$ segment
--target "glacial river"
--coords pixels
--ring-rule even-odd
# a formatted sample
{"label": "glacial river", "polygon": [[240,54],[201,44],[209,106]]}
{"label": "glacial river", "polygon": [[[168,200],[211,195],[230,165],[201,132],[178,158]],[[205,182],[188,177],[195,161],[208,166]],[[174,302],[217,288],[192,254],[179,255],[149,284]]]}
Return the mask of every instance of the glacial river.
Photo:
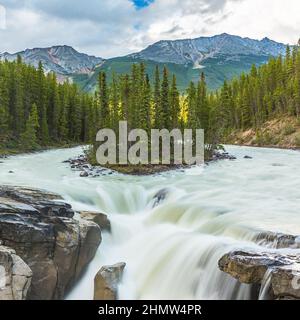
{"label": "glacial river", "polygon": [[[103,241],[96,255],[83,276],[67,297],[67,299],[93,299],[93,278],[102,265],[111,264],[124,261],[127,265],[119,292],[120,299],[250,299],[250,289],[249,285],[240,285],[236,280],[218,270],[218,261],[223,254],[235,249],[262,249],[254,240],[258,233],[264,231],[271,231],[299,235],[300,228],[300,152],[296,151],[228,146],[226,150],[237,157],[236,161],[225,160],[198,167],[145,177],[138,177],[116,174],[92,178],[81,178],[78,171],[72,171],[65,160],[83,153],[81,148],[54,150],[35,154],[16,156],[0,161],[0,184],[5,184],[36,187],[59,193],[77,210],[100,211],[108,215],[112,225],[112,232],[103,234]],[[159,204],[155,196],[161,189],[166,196]],[[244,159],[245,154],[254,159]]]}

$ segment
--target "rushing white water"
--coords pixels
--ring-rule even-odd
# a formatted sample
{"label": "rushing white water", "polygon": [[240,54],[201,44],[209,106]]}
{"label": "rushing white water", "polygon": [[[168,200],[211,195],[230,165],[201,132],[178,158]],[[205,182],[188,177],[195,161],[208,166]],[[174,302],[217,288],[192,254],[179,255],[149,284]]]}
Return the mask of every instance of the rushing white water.
{"label": "rushing white water", "polygon": [[[112,234],[105,234],[96,256],[89,266],[87,271],[67,298],[72,299],[93,299],[93,278],[102,265],[123,261],[127,263],[126,269],[119,293],[121,299],[251,299],[250,286],[240,285],[234,279],[218,270],[218,261],[222,255],[233,249],[260,248],[253,240],[258,231],[274,231],[300,235],[300,168],[300,153],[296,151],[235,147],[229,146],[227,150],[238,158],[234,161],[220,161],[201,168],[194,168],[146,177],[135,177],[116,174],[94,178],[79,178],[79,172],[71,171],[68,164],[61,162],[82,152],[80,148],[50,151],[37,154],[12,157],[0,163],[0,184],[22,185],[46,189],[60,194],[77,210],[85,210],[100,211],[108,214],[112,224]],[[161,190],[165,190],[166,198],[157,204],[154,196]],[[253,156],[252,160],[244,159],[245,155]],[[266,294],[261,292],[261,298]]]}

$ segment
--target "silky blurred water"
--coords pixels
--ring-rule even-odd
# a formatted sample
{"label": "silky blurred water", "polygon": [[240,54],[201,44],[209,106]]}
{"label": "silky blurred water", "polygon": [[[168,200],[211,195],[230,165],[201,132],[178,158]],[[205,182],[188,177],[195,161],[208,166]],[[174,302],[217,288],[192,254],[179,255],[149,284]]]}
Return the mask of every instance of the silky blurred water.
{"label": "silky blurred water", "polygon": [[[82,153],[81,148],[55,150],[34,154],[12,157],[0,163],[0,184],[20,185],[41,188],[61,194],[77,210],[86,210],[99,211],[108,214],[112,224],[112,234],[104,233],[102,244],[84,276],[70,293],[67,299],[93,299],[93,278],[102,265],[125,261],[127,265],[119,293],[120,299],[250,299],[250,286],[241,285],[229,276],[218,270],[218,261],[223,254],[233,249],[261,248],[253,240],[259,231],[271,231],[299,235],[300,231],[300,155],[298,151],[227,146],[227,151],[237,157],[236,161],[225,160],[198,167],[145,177],[138,177],[116,174],[91,178],[81,178],[78,171],[72,171],[64,160]],[[166,198],[157,205],[154,196],[161,190],[165,190]],[[244,159],[245,154],[254,159]]]}

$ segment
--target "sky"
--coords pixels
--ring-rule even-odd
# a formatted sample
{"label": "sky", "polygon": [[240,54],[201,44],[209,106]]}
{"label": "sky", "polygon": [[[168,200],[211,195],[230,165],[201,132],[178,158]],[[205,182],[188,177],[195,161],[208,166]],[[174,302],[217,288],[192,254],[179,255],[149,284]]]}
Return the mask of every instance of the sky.
{"label": "sky", "polygon": [[158,40],[170,40],[190,38],[226,33],[257,39],[268,37],[279,42],[295,44],[300,36],[300,0],[147,0],[4,0],[0,0],[0,52],[17,52],[27,48],[42,47],[65,44],[72,46],[79,51],[105,58],[120,56],[139,51]]}

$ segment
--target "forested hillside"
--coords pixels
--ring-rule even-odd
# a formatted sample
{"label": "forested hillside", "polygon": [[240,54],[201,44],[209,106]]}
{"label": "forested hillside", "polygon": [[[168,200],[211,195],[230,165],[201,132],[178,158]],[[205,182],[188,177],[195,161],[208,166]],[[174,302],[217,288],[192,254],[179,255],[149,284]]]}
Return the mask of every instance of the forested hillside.
{"label": "forested hillside", "polygon": [[98,89],[95,95],[82,93],[77,86],[68,83],[58,84],[54,73],[45,74],[41,62],[38,69],[23,63],[20,56],[16,62],[0,61],[0,126],[1,148],[5,150],[29,151],[51,146],[59,146],[71,143],[89,143],[95,141],[96,132],[101,128],[112,128],[118,131],[118,121],[127,119],[129,128],[141,128],[148,131],[152,128],[167,128],[202,127],[209,131],[209,115],[205,81],[204,76],[195,88],[196,98],[195,102],[187,103],[184,97],[180,96],[176,82],[176,77],[169,74],[167,68],[164,68],[162,74],[157,66],[154,76],[154,85],[151,85],[144,63],[132,65],[131,73],[120,76],[113,76],[112,83],[108,83],[105,72],[101,72],[98,81]]}
{"label": "forested hillside", "polygon": [[[166,129],[181,128],[204,128],[206,133],[206,142],[211,150],[221,141],[234,141],[235,132],[243,132],[251,129],[258,145],[274,145],[280,135],[292,135],[296,145],[300,140],[295,133],[298,129],[298,119],[300,115],[300,51],[296,46],[292,51],[287,47],[286,57],[273,58],[266,64],[259,67],[253,66],[249,74],[244,74],[230,82],[225,82],[222,88],[215,92],[208,92],[204,74],[200,75],[198,83],[191,82],[183,96],[178,92],[176,76],[169,73],[166,67],[161,71],[157,66],[153,75],[149,75],[144,64],[133,64],[130,73],[121,75],[113,75],[110,83],[105,72],[99,74],[97,93],[94,95],[83,93],[73,83],[58,84],[53,73],[45,74],[41,63],[37,69],[22,63],[21,58],[14,62],[0,62],[0,132],[2,149],[35,150],[42,147],[62,145],[69,143],[87,143],[95,141],[95,133],[101,128],[108,127],[118,130],[118,121],[127,119],[129,128],[140,128],[148,131],[152,128]],[[294,119],[282,127],[282,132],[271,134],[263,130],[265,123],[280,118],[284,118]],[[149,77],[154,78],[152,86]]]}
{"label": "forested hillside", "polygon": [[57,83],[55,73],[50,73],[45,75],[41,63],[36,71],[34,67],[23,64],[20,56],[17,61],[13,62],[4,61],[0,63],[0,135],[1,139],[0,145],[2,149],[33,150],[43,147],[57,145],[62,145],[66,143],[76,143],[90,141],[96,127],[97,111],[95,99],[90,95],[81,93],[76,86],[66,83],[62,85]]}
{"label": "forested hillside", "polygon": [[[161,78],[158,66],[153,76],[154,86],[149,85],[149,77],[146,73],[144,64],[133,65],[131,74],[119,77],[115,76],[110,91],[105,84],[104,91],[100,80],[100,96],[108,98],[109,94],[114,98],[102,105],[110,106],[105,108],[111,111],[112,119],[127,119],[133,128],[173,128],[179,125],[183,128],[205,128],[207,143],[214,146],[221,142],[229,141],[236,131],[246,131],[251,129],[254,133],[257,145],[277,145],[276,140],[280,140],[284,136],[293,135],[294,145],[300,145],[300,137],[295,134],[298,130],[298,119],[300,115],[300,49],[295,46],[292,50],[287,46],[286,57],[271,58],[268,63],[259,67],[253,65],[249,74],[243,74],[230,82],[225,81],[221,89],[214,92],[208,91],[204,74],[200,75],[198,83],[191,82],[184,95],[180,95],[176,85],[176,77],[168,75],[168,71],[165,67]],[[281,119],[279,131],[263,132],[267,122],[275,119]],[[102,72],[100,78],[106,79],[106,74]],[[281,123],[288,119],[286,125]]]}
{"label": "forested hillside", "polygon": [[107,75],[108,84],[112,81],[113,74],[120,75],[126,73],[130,73],[133,64],[144,63],[147,71],[149,75],[150,81],[153,85],[154,81],[153,76],[157,65],[162,71],[165,65],[171,73],[176,75],[178,88],[181,94],[185,93],[185,91],[191,80],[196,83],[199,78],[199,73],[205,72],[208,89],[215,90],[221,87],[225,79],[231,80],[233,78],[240,75],[243,72],[248,72],[253,64],[261,65],[267,62],[271,56],[262,55],[262,56],[253,55],[252,54],[240,56],[239,58],[219,55],[218,57],[210,58],[206,58],[205,61],[201,62],[201,66],[195,66],[191,63],[184,64],[180,64],[169,62],[160,62],[131,57],[119,57],[106,60],[101,66],[95,68],[94,72],[91,76],[88,74],[76,74],[72,75],[72,79],[85,91],[92,92],[97,88],[97,80],[100,72],[105,72]]}
{"label": "forested hillside", "polygon": [[[277,145],[284,136],[294,134],[298,129],[297,120],[300,116],[300,51],[297,46],[291,51],[288,46],[285,58],[280,57],[271,59],[268,63],[258,68],[254,66],[249,74],[243,74],[238,78],[229,83],[225,82],[222,88],[217,93],[215,97],[223,129],[225,137],[233,131],[244,131],[252,128],[255,135],[253,144],[262,145]],[[281,119],[281,123],[287,116],[294,121],[288,120],[286,124],[277,129],[268,131],[265,123],[275,119]],[[294,143],[295,146],[300,143],[300,136],[292,138],[299,141]]]}

